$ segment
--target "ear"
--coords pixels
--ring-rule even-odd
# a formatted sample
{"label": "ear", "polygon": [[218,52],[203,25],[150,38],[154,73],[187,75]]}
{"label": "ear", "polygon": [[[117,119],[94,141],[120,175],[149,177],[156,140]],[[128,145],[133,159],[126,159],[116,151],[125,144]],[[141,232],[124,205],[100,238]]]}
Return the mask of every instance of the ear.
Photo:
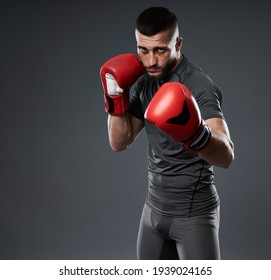
{"label": "ear", "polygon": [[176,51],[180,51],[181,47],[182,47],[182,43],[183,39],[182,37],[177,37],[175,46],[176,50]]}

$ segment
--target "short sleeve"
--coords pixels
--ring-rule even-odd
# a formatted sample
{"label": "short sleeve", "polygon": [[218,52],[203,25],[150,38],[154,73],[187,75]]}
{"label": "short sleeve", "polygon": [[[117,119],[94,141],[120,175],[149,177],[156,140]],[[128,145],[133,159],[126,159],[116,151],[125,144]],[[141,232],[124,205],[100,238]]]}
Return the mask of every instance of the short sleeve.
{"label": "short sleeve", "polygon": [[138,87],[135,87],[130,95],[130,106],[129,113],[133,116],[143,121],[144,123],[144,114],[140,97],[139,93],[140,91]]}
{"label": "short sleeve", "polygon": [[220,118],[224,119],[222,108],[222,96],[221,92],[218,87],[214,84],[210,84],[207,88],[202,91],[197,95],[196,100],[199,106],[201,113],[202,117],[204,120],[212,118]]}

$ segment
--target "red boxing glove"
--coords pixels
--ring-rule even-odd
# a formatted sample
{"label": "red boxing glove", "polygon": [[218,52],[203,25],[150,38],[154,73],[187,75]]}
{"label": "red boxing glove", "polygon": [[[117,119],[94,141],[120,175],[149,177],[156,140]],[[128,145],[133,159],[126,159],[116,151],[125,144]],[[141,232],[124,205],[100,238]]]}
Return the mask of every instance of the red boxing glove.
{"label": "red boxing glove", "polygon": [[145,119],[154,124],[170,136],[174,140],[182,143],[182,146],[188,151],[192,153],[198,153],[205,147],[209,140],[211,135],[211,131],[208,125],[202,119],[197,103],[187,87],[180,83],[176,82],[169,82],[162,85],[156,93],[147,108],[145,115]]}
{"label": "red boxing glove", "polygon": [[134,84],[138,77],[144,73],[144,68],[142,64],[138,59],[136,55],[132,54],[122,54],[112,58],[105,62],[101,68],[100,73],[101,78],[104,91],[104,97],[106,105],[106,110],[109,114],[114,115],[122,115],[128,110],[130,105],[129,98],[129,91],[130,87]]}

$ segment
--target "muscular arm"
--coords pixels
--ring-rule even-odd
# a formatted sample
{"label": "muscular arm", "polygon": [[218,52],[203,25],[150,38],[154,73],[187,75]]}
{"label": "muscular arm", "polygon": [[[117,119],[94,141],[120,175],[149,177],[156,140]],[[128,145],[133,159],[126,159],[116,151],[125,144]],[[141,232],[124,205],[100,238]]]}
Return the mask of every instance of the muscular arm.
{"label": "muscular arm", "polygon": [[211,137],[207,145],[199,154],[201,157],[212,165],[224,168],[228,168],[232,162],[234,158],[234,146],[231,140],[228,128],[226,123],[223,119],[217,118],[207,119],[206,122],[210,127],[212,132]]}
{"label": "muscular arm", "polygon": [[122,151],[128,148],[132,143],[140,132],[144,126],[144,123],[140,120],[134,117],[127,113],[123,114],[125,115],[120,116],[116,116],[108,115],[108,130],[109,142],[112,149],[114,152]]}

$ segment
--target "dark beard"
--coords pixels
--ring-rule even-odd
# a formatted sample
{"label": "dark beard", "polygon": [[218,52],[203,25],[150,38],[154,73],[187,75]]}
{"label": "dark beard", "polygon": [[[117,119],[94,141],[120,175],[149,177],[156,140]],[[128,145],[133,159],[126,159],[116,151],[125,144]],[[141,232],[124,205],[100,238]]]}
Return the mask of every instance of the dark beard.
{"label": "dark beard", "polygon": [[146,72],[147,75],[149,79],[154,80],[163,80],[167,75],[171,73],[174,68],[175,68],[177,61],[176,59],[170,59],[163,69],[161,74],[158,76],[151,76]]}

